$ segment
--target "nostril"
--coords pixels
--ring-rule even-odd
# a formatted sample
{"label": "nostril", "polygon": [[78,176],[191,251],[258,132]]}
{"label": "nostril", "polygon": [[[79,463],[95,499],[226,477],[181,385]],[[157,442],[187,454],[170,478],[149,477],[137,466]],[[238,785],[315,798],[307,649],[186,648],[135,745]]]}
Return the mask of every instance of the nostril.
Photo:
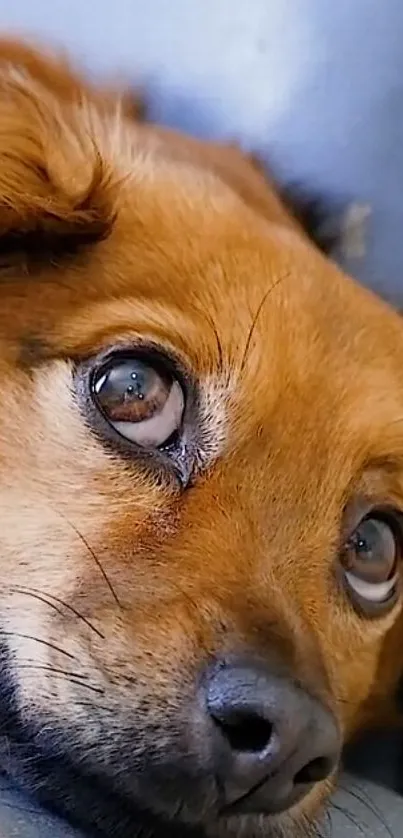
{"label": "nostril", "polygon": [[332,771],[333,763],[328,757],[317,757],[305,765],[294,777],[294,785],[311,784],[318,782],[327,778]]}
{"label": "nostril", "polygon": [[230,746],[233,751],[255,753],[263,752],[267,747],[273,734],[273,727],[270,723],[259,716],[246,712],[238,712],[224,718],[220,718],[213,715],[213,719],[227,740]]}

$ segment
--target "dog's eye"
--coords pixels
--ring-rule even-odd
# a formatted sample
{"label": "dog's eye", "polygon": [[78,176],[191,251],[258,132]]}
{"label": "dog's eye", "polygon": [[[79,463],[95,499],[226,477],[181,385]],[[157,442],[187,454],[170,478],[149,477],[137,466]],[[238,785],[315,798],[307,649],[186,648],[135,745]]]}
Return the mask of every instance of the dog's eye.
{"label": "dog's eye", "polygon": [[149,364],[135,357],[118,358],[97,370],[92,381],[92,395],[96,405],[113,428],[126,439],[141,446],[158,448],[165,445],[181,426],[185,402],[183,391],[178,381],[174,379],[162,365]]}
{"label": "dog's eye", "polygon": [[379,613],[379,609],[386,608],[394,604],[399,580],[399,562],[402,552],[399,526],[394,517],[374,512],[363,519],[354,531],[347,541],[342,552],[342,563],[346,582],[353,597],[358,606],[369,613],[373,610]]}

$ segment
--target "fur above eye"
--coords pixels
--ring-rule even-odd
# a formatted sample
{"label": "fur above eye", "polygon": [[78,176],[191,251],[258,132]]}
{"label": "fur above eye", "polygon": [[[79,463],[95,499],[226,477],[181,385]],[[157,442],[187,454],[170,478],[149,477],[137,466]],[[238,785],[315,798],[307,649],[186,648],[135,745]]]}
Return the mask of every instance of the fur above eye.
{"label": "fur above eye", "polygon": [[184,394],[181,385],[163,365],[150,362],[133,354],[132,356],[117,356],[93,373],[91,392],[94,403],[112,427],[123,437],[129,441],[141,446],[158,448],[166,444],[181,427],[185,404]]}
{"label": "fur above eye", "polygon": [[345,543],[341,557],[345,580],[351,597],[361,610],[369,615],[385,611],[395,603],[399,577],[399,565],[402,553],[402,536],[397,516],[373,511],[362,520]]}

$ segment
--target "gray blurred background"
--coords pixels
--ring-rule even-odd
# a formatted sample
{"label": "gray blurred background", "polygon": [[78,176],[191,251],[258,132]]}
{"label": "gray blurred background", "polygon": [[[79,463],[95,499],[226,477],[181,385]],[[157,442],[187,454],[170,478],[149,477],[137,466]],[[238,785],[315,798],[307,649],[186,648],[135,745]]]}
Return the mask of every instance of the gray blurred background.
{"label": "gray blurred background", "polygon": [[325,198],[328,205],[357,201],[371,208],[364,256],[343,256],[347,269],[400,304],[403,299],[401,275],[403,254],[403,47],[403,0],[197,0],[75,0],[0,0],[0,26],[67,46],[85,66],[98,73],[120,72],[132,82],[143,81],[148,91],[153,113],[162,120],[202,135],[237,137],[247,147],[263,152],[276,174],[286,181],[300,181],[315,194]]}

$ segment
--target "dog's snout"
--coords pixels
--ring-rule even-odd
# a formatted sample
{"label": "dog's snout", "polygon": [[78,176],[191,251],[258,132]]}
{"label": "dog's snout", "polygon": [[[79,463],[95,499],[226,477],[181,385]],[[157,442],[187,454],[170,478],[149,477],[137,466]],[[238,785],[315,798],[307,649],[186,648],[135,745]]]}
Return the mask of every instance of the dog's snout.
{"label": "dog's snout", "polygon": [[223,794],[223,805],[240,812],[275,813],[289,808],[307,793],[314,784],[330,775],[335,768],[339,754],[339,733],[335,719],[323,705],[290,679],[274,674],[260,666],[242,663],[221,666],[212,672],[208,680],[206,697],[213,747],[215,772]]}

